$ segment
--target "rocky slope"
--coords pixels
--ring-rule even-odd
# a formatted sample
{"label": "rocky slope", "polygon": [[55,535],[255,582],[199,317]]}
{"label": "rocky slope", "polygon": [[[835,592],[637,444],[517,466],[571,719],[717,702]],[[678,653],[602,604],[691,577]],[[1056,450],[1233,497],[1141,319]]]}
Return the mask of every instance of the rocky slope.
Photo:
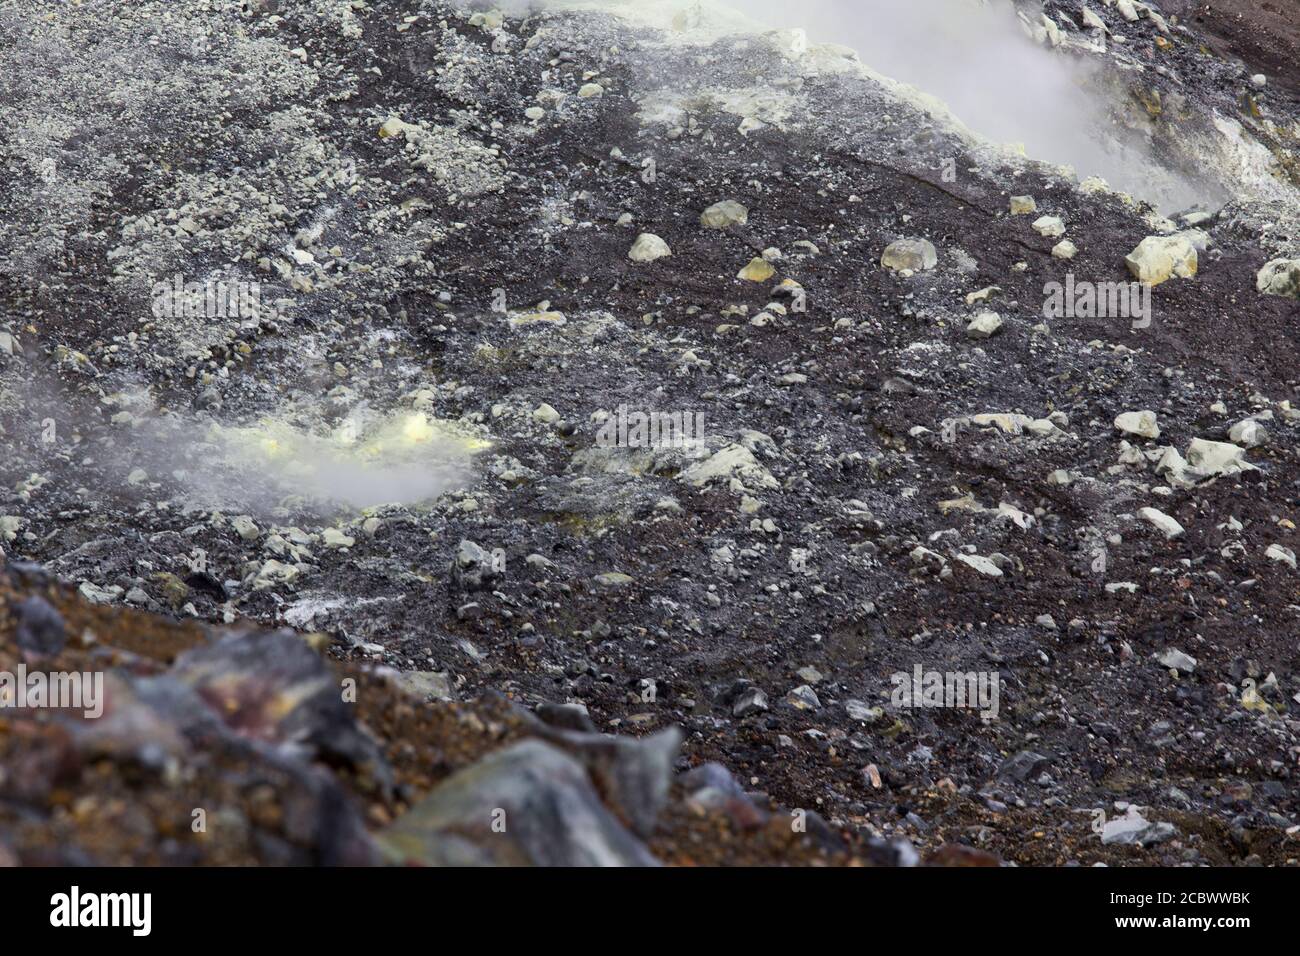
{"label": "rocky slope", "polygon": [[[1300,112],[1291,75],[1223,57],[1254,55],[1246,35],[1296,42],[1262,12],[1247,33],[1125,0],[1023,7],[1025,41],[1092,66],[1090,94],[1109,111],[1097,139],[1139,151],[1153,194],[1174,181],[1205,195],[1200,209],[1154,208],[1078,171],[1038,163],[961,125],[941,104],[870,70],[848,50],[757,27],[711,3],[569,4],[532,14],[334,0],[63,4],[18,0],[0,11],[0,122],[8,176],[0,184],[1,536],[9,561],[38,562],[98,605],[126,604],[187,623],[130,615],[111,641],[78,620],[67,634],[158,685],[114,684],[148,748],[157,813],[131,803],[132,827],[103,827],[103,804],[140,762],[113,750],[63,781],[52,772],[7,777],[0,844],[114,860],[213,859],[182,833],[193,808],[233,802],[246,819],[225,860],[467,859],[484,850],[437,838],[484,778],[550,781],[605,840],[586,860],[794,861],[941,854],[972,846],[1014,862],[1281,863],[1296,859],[1297,647],[1295,344],[1300,250]],[[678,796],[592,810],[590,749],[657,761],[654,781],[717,761],[743,782],[721,817]],[[334,690],[282,732],[275,699],[332,666],[376,683],[383,668],[428,696],[480,703],[337,704]],[[1127,259],[1153,286],[1150,321],[1042,314],[1050,283],[1131,282]],[[924,671],[998,673],[999,713],[895,706],[891,676]],[[699,442],[643,448],[602,442],[620,409],[704,418]],[[42,768],[81,748],[78,732],[0,718],[13,745]],[[285,635],[207,645],[199,624],[330,633],[326,665]],[[565,742],[526,710],[565,715],[646,743]],[[215,719],[192,699],[209,678],[252,710],[248,720]],[[301,804],[241,805],[228,789],[266,780]],[[431,787],[483,757],[437,809],[420,808]],[[212,308],[212,287],[244,289],[244,308]],[[203,759],[166,762],[152,733]],[[734,826],[754,815],[745,841],[699,831]],[[820,837],[791,832],[791,818],[826,822]],[[519,851],[559,863],[570,844]]]}
{"label": "rocky slope", "polygon": [[[370,663],[329,664],[325,635],[214,630],[87,602],[34,566],[20,564],[0,576],[0,661],[6,673],[106,674],[101,692],[86,691],[79,708],[18,712],[0,723],[0,861],[5,865],[716,865],[889,865],[916,860],[915,850],[901,842],[856,839],[833,831],[819,815],[775,812],[757,804],[722,766],[710,763],[673,775],[681,734],[672,728],[640,740],[599,734],[579,707],[551,706],[532,713],[496,694],[467,704],[441,700],[441,682]],[[987,866],[992,858],[955,845],[932,857],[935,861]]]}

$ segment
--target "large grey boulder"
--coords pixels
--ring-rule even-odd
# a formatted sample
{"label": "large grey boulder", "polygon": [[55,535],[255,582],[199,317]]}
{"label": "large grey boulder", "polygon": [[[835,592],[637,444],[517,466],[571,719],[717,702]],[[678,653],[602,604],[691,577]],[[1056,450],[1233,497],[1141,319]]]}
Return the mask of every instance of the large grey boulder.
{"label": "large grey boulder", "polygon": [[579,761],[597,786],[604,800],[638,835],[647,838],[654,832],[658,817],[667,802],[673,774],[673,764],[681,746],[682,732],[676,726],[642,738],[575,731],[539,725],[533,730],[537,736],[561,749]]}
{"label": "large grey boulder", "polygon": [[385,854],[394,862],[441,866],[492,865],[572,866],[658,866],[658,860],[604,807],[582,763],[560,749],[540,740],[528,739],[496,752],[451,776],[377,838]]}

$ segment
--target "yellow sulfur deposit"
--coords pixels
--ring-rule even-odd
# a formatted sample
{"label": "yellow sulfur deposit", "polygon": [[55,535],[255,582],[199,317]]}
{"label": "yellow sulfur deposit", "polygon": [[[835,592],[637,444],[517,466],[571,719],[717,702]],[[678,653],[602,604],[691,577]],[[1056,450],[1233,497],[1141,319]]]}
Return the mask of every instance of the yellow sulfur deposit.
{"label": "yellow sulfur deposit", "polygon": [[279,493],[331,500],[361,508],[390,503],[407,504],[430,500],[468,479],[473,457],[492,444],[458,423],[431,418],[420,411],[362,420],[359,416],[349,417],[326,435],[308,431],[281,419],[266,419],[253,426],[212,426],[207,439],[218,446],[226,463]]}

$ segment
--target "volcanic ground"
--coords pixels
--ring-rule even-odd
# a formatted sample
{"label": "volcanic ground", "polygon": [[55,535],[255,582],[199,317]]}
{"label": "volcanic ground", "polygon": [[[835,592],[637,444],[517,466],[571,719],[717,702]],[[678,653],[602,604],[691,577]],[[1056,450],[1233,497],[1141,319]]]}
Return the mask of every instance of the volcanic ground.
{"label": "volcanic ground", "polygon": [[[1292,864],[1300,857],[1300,532],[1300,110],[1296,23],[1275,5],[1050,1],[1004,14],[1025,43],[1089,68],[1087,94],[1104,109],[1097,140],[1132,150],[1140,195],[982,137],[936,100],[875,72],[850,49],[755,24],[713,3],[556,3],[541,11],[458,8],[436,0],[171,0],[130,4],[9,0],[0,13],[0,545],[7,563],[0,655],[6,667],[107,668],[114,720],[1,712],[0,817],[0,855],[22,862],[912,862]],[[997,674],[998,708],[900,706],[893,677],[923,672]],[[1043,312],[1050,284],[1134,283],[1150,285],[1151,319]],[[636,412],[702,423],[690,442],[605,439]],[[555,811],[491,850],[489,811],[505,805],[512,820]],[[1172,182],[1204,198],[1190,209],[1150,204]],[[446,835],[469,806],[483,835]],[[528,800],[527,783],[568,794],[551,805]],[[242,306],[215,307],[210,289],[243,290]]]}

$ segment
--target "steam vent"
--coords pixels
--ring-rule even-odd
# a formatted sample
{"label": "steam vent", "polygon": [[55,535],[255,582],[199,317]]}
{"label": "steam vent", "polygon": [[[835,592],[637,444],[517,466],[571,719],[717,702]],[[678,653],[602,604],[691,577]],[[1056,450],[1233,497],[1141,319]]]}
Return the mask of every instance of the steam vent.
{"label": "steam vent", "polygon": [[[0,0],[0,866],[71,866],[478,866],[1157,867],[1288,867],[1300,861],[1300,13],[1294,0],[804,0],[549,0],[485,3],[432,0]],[[1141,914],[1110,905],[1108,882],[1090,918]],[[363,893],[350,881],[301,905]]]}

